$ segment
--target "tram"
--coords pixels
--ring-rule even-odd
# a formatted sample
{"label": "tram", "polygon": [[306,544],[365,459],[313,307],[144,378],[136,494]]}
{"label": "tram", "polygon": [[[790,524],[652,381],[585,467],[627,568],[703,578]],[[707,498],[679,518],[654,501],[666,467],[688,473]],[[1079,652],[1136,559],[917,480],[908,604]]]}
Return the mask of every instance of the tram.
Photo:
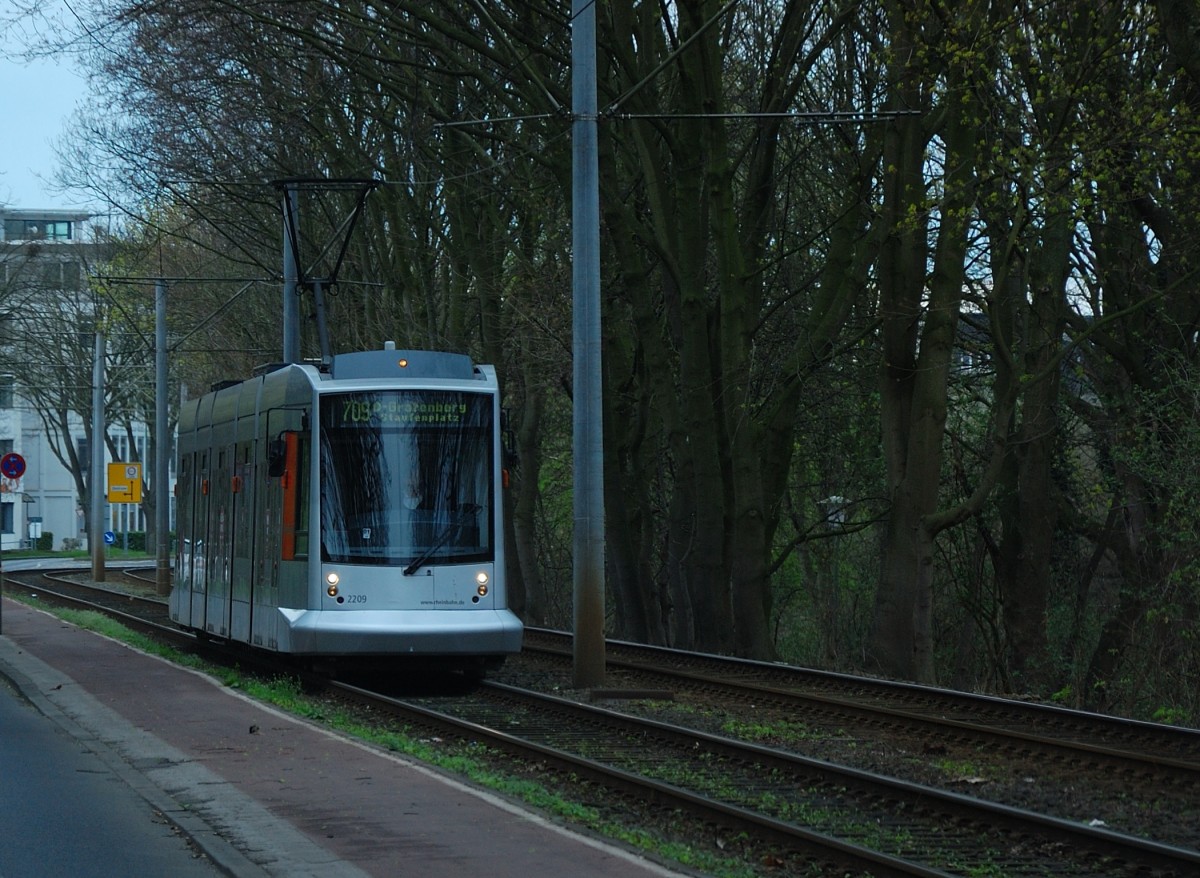
{"label": "tram", "polygon": [[520,650],[524,627],[507,605],[504,572],[499,391],[494,368],[454,353],[398,350],[390,341],[380,350],[334,355],[327,366],[297,363],[266,368],[249,380],[228,384],[184,405],[179,416],[177,486],[178,551],[169,614],[175,623],[200,635],[287,655],[321,657],[423,657],[482,673]]}

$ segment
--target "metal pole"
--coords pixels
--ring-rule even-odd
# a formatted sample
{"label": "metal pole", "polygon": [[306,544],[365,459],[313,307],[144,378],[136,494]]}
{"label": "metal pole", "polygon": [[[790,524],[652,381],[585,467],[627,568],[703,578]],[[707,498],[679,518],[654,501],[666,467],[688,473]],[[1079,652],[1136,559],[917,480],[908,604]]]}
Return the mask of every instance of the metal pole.
{"label": "metal pole", "polygon": [[167,288],[166,281],[158,280],[155,286],[155,447],[154,475],[156,552],[156,590],[159,595],[167,595],[170,591],[169,544],[169,454],[171,443],[168,427],[167,385],[168,381],[167,360],[166,308]]}
{"label": "metal pole", "polygon": [[323,365],[328,366],[332,360],[332,355],[325,310],[325,305],[323,291],[324,282],[318,278],[312,278],[312,285],[321,361]]}
{"label": "metal pole", "polygon": [[97,582],[105,582],[105,553],[102,526],[104,503],[104,448],[105,424],[104,401],[104,371],[105,339],[102,330],[96,330],[93,370],[93,399],[92,440],[89,489],[90,495],[90,520],[89,543],[92,566],[92,579]]}
{"label": "metal pole", "polygon": [[300,360],[300,313],[298,289],[298,260],[299,232],[298,193],[295,186],[290,184],[284,187],[283,198],[283,255],[282,344],[283,362],[297,364]]}
{"label": "metal pole", "polygon": [[574,578],[574,685],[579,688],[600,686],[605,680],[605,614],[602,386],[601,372],[597,75],[595,0],[572,0],[573,172],[573,330]]}

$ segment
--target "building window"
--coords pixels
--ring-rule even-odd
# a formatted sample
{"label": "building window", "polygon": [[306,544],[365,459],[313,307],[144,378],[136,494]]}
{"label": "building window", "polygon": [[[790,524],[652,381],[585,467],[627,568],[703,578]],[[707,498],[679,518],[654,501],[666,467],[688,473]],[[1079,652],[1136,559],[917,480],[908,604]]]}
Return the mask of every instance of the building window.
{"label": "building window", "polygon": [[87,437],[77,438],[76,447],[76,452],[81,472],[90,486],[90,468],[91,463],[90,448],[90,444]]}
{"label": "building window", "polygon": [[14,439],[0,439],[0,457],[13,452],[14,450]]}
{"label": "building window", "polygon": [[7,534],[11,534],[15,533],[15,517],[14,513],[15,507],[15,503],[0,503],[0,532]]}
{"label": "building window", "polygon": [[6,219],[4,223],[4,238],[9,241],[24,240],[41,240],[64,241],[72,239],[72,222],[31,219]]}
{"label": "building window", "polygon": [[48,240],[70,240],[72,237],[72,224],[68,221],[59,221],[55,222],[50,222],[45,224],[45,235]]}
{"label": "building window", "polygon": [[12,409],[14,406],[14,389],[15,383],[13,375],[0,375],[0,409]]}

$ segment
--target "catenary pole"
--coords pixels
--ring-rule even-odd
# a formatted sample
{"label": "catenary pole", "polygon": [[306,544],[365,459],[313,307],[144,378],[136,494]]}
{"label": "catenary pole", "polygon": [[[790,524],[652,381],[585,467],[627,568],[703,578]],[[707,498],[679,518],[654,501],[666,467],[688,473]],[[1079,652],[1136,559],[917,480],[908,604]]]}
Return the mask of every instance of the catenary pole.
{"label": "catenary pole", "polygon": [[166,314],[167,283],[160,279],[155,284],[155,449],[154,474],[156,551],[156,590],[159,595],[167,595],[170,591],[169,544],[169,524],[168,459],[171,443],[168,430],[167,395],[167,347]]}
{"label": "catenary pole", "polygon": [[597,72],[595,0],[572,0],[573,200],[573,389],[574,631],[574,686],[581,688],[601,686],[605,678],[604,620],[605,616],[603,458],[600,299]]}
{"label": "catenary pole", "polygon": [[104,491],[105,479],[104,469],[105,451],[104,373],[105,339],[102,330],[97,330],[95,337],[95,346],[93,367],[92,436],[89,486],[90,502],[89,548],[91,557],[92,579],[97,582],[105,582],[105,550],[103,536]]}
{"label": "catenary pole", "polygon": [[300,359],[300,311],[298,289],[299,270],[297,253],[299,230],[298,205],[298,191],[295,185],[284,185],[282,197],[283,233],[282,349],[283,363],[298,363]]}

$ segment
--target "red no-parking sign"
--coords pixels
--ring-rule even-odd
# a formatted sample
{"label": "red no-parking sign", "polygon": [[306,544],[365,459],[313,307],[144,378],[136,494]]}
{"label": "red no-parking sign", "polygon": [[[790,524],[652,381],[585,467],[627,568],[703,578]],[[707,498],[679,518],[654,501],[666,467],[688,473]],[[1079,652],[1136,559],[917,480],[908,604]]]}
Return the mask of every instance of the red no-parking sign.
{"label": "red no-parking sign", "polygon": [[0,472],[5,477],[12,479],[18,479],[22,477],[26,469],[26,464],[24,458],[19,454],[14,452],[10,452],[0,457]]}

